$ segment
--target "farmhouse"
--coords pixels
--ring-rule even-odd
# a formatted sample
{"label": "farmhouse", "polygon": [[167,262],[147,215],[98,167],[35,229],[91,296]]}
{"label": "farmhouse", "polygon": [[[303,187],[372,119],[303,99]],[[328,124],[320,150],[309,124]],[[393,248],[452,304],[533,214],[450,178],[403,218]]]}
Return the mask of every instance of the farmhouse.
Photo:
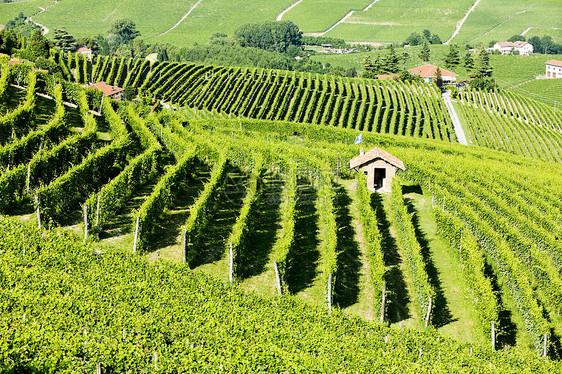
{"label": "farmhouse", "polygon": [[91,58],[92,52],[93,51],[85,46],[81,46],[77,48],[76,53],[82,54],[88,57],[89,58]]}
{"label": "farmhouse", "polygon": [[546,78],[562,78],[562,61],[556,60],[550,60],[546,62],[545,61],[546,67]]}
{"label": "farmhouse", "polygon": [[120,101],[125,98],[124,97],[124,89],[116,86],[107,85],[106,83],[102,81],[95,84],[90,85],[88,88],[92,88],[97,89],[103,92],[104,97],[109,97],[116,100]]}
{"label": "farmhouse", "polygon": [[396,157],[378,148],[374,148],[350,160],[350,169],[357,169],[363,172],[367,177],[367,186],[370,191],[382,193],[390,193],[391,191],[392,181],[396,174],[396,169],[398,168],[404,171],[405,169],[403,162]]}
{"label": "farmhouse", "polygon": [[533,45],[527,42],[521,41],[517,41],[515,42],[501,42],[495,43],[493,49],[494,51],[498,50],[503,55],[509,54],[513,51],[517,51],[519,55],[523,56],[527,56],[533,53]]}
{"label": "farmhouse", "polygon": [[23,64],[23,61],[15,60],[12,60],[8,61],[8,66],[12,66],[19,65]]}
{"label": "farmhouse", "polygon": [[[419,75],[423,78],[425,82],[430,83],[436,78],[436,72],[438,67],[434,65],[429,64],[418,67],[413,68],[408,70],[411,74]],[[448,83],[453,83],[457,81],[458,74],[449,71],[441,68],[439,68],[441,73],[443,83],[447,84]]]}

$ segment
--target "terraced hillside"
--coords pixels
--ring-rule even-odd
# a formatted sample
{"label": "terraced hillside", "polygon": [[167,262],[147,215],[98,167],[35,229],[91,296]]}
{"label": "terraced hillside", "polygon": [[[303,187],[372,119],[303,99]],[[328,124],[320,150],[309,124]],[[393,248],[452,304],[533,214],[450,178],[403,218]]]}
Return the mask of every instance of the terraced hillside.
{"label": "terraced hillside", "polygon": [[[534,351],[546,355],[557,359],[561,326],[560,231],[560,164],[481,148],[466,147],[437,140],[365,132],[363,147],[379,146],[403,160],[407,169],[395,183],[391,197],[370,197],[365,188],[365,180],[341,166],[358,153],[358,146],[346,144],[355,138],[357,130],[273,121],[231,118],[203,110],[150,113],[150,108],[126,103],[120,107],[105,99],[99,117],[91,113],[85,92],[71,85],[54,84],[47,75],[30,72],[23,83],[27,91],[13,96],[15,75],[3,67],[0,83],[2,106],[0,154],[4,155],[0,178],[1,212],[49,227],[67,227],[95,243],[84,251],[109,262],[115,247],[157,260],[167,259],[235,284],[240,288],[272,295],[279,293],[336,310],[341,309],[397,326],[401,324],[424,330],[427,323],[441,333],[464,338],[477,346],[496,337],[496,348],[513,345],[522,351]],[[129,334],[131,325],[110,325],[132,343],[112,351],[134,356],[134,344],[148,348],[133,361],[139,365],[170,365],[176,354],[175,341],[196,338],[181,334],[166,335],[168,322],[161,322],[151,339]],[[116,354],[102,355],[102,347],[83,353],[72,351],[71,357],[89,357],[84,367],[93,367],[96,361],[111,362],[110,367],[124,367]],[[5,318],[46,318],[24,308],[17,291],[15,303],[3,306]],[[275,363],[258,351],[265,365],[321,365],[309,356],[285,356]],[[72,330],[95,331],[94,335],[111,345],[116,336],[99,329],[97,314],[92,314],[92,325],[85,326],[74,320]],[[37,121],[37,90],[55,99],[49,120]],[[455,348],[455,360],[432,353],[426,363],[440,363],[453,368],[466,363],[462,347]],[[485,358],[498,363],[498,370],[510,370],[512,353],[500,353]],[[37,366],[42,353],[34,349],[25,358],[10,356],[11,362]],[[2,283],[7,291],[29,283],[16,281],[19,273],[5,270],[14,282]],[[63,344],[65,353],[72,348],[58,335],[49,335],[54,344]],[[531,370],[555,370],[547,365],[538,367],[532,359],[524,360]],[[19,331],[33,335],[37,325],[18,324]],[[460,318],[467,330],[446,330]],[[440,236],[440,247],[430,244],[425,235]],[[42,256],[28,270],[42,273]],[[524,112],[529,123],[547,119]],[[73,359],[60,360],[61,367],[77,365]],[[423,356],[416,345],[404,354]],[[63,98],[78,105],[76,110],[62,104]],[[10,256],[29,261],[19,249]],[[380,342],[389,330],[378,325]],[[98,272],[94,264],[76,266]],[[158,350],[154,342],[160,342],[171,349]],[[5,235],[21,237],[13,227]],[[159,261],[156,272],[171,265]],[[141,289],[153,289],[145,277]],[[61,244],[53,234],[52,238],[55,251]],[[129,266],[120,261],[116,274]],[[241,353],[232,361],[239,364],[245,355]],[[384,365],[401,365],[401,361],[391,360]],[[339,359],[325,367],[338,368]],[[10,268],[16,259],[1,263]],[[147,297],[162,307],[155,295]],[[142,310],[153,310],[151,300]],[[265,320],[256,316],[256,326]],[[388,303],[380,302],[385,293]],[[72,127],[65,125],[73,117]]]}
{"label": "terraced hillside", "polygon": [[[272,120],[281,120],[329,125],[368,131],[425,137],[454,141],[455,137],[450,118],[444,113],[444,106],[436,89],[432,86],[424,85],[398,84],[391,82],[344,78],[313,74],[307,74],[274,70],[230,68],[190,64],[170,63],[166,62],[149,65],[148,61],[98,57],[91,67],[78,65],[77,71],[92,69],[83,76],[91,76],[93,81],[106,81],[110,84],[137,89],[141,95],[149,95],[170,103],[221,112],[236,116]],[[60,58],[60,63],[65,64],[66,58]]]}

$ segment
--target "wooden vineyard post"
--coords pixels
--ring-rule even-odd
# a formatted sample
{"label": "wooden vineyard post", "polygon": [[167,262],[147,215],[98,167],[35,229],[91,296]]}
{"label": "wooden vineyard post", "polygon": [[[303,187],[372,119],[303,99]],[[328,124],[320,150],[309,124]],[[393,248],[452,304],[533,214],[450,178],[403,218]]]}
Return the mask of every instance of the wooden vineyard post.
{"label": "wooden vineyard post", "polygon": [[187,262],[187,231],[186,229],[182,229],[182,246],[183,262],[184,266]]}
{"label": "wooden vineyard post", "polygon": [[135,233],[134,238],[133,253],[135,253],[137,249],[137,244],[138,240],[139,230],[140,217],[137,217],[136,222]]}
{"label": "wooden vineyard post", "polygon": [[329,312],[331,312],[332,306],[332,274],[329,274],[328,279],[328,308]]}
{"label": "wooden vineyard post", "polygon": [[38,223],[38,227],[41,228],[41,222],[40,209],[38,197],[36,194],[34,198],[35,202],[36,206],[37,206],[36,210],[36,214]]}
{"label": "wooden vineyard post", "polygon": [[98,195],[97,200],[96,217],[96,228],[99,224],[99,220],[100,206],[100,195]]}
{"label": "wooden vineyard post", "polygon": [[86,204],[84,204],[84,244],[86,243],[88,236],[88,205]]}
{"label": "wooden vineyard post", "polygon": [[386,296],[386,284],[384,284],[382,290],[382,297],[380,315],[380,322],[383,323],[384,321],[385,310]]}
{"label": "wooden vineyard post", "polygon": [[432,299],[430,296],[429,301],[429,303],[427,312],[425,320],[425,327],[428,327],[430,319],[430,317],[432,306]]}
{"label": "wooden vineyard post", "polygon": [[29,194],[30,188],[30,177],[31,169],[30,171],[31,166],[30,162],[28,165],[27,172],[26,186],[26,190]]}
{"label": "wooden vineyard post", "polygon": [[233,256],[233,250],[232,243],[230,243],[229,248],[229,282],[232,283],[233,283],[233,269],[234,265]]}
{"label": "wooden vineyard post", "polygon": [[282,295],[282,291],[280,275],[279,272],[277,263],[274,259],[273,264],[274,268],[276,277],[276,285],[279,297],[280,296]]}
{"label": "wooden vineyard post", "polygon": [[492,349],[495,350],[496,344],[496,338],[495,327],[495,323],[493,320],[491,323],[491,337]]}
{"label": "wooden vineyard post", "polygon": [[548,334],[545,333],[544,335],[543,350],[543,357],[547,357],[548,340]]}
{"label": "wooden vineyard post", "polygon": [[337,159],[337,169],[336,173],[337,181],[339,180],[340,174],[340,158],[338,154]]}
{"label": "wooden vineyard post", "polygon": [[96,374],[102,374],[102,372],[101,363],[97,363],[96,366]]}

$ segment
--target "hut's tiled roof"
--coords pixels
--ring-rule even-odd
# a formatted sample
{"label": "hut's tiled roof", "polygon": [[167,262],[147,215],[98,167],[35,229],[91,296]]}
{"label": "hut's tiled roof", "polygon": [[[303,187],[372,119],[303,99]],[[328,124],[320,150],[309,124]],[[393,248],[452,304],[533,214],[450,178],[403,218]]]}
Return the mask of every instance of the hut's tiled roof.
{"label": "hut's tiled roof", "polygon": [[124,89],[116,86],[113,86],[109,85],[102,81],[95,84],[90,85],[88,88],[94,88],[99,90],[103,92],[104,96],[111,96],[120,92],[124,91]]}
{"label": "hut's tiled roof", "polygon": [[396,157],[378,148],[373,148],[367,152],[362,155],[357,156],[350,160],[350,169],[358,167],[377,159],[381,159],[398,168],[405,171],[405,167],[402,161]]}

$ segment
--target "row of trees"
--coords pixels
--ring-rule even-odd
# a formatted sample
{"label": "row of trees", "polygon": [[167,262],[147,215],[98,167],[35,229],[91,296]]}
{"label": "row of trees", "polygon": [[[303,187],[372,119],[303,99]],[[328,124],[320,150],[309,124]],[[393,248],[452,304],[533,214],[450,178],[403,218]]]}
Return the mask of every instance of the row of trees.
{"label": "row of trees", "polygon": [[421,34],[417,32],[412,32],[408,38],[406,39],[405,44],[409,44],[411,46],[421,45],[425,43],[434,44],[443,44],[440,38],[437,34],[433,34],[425,28]]}

